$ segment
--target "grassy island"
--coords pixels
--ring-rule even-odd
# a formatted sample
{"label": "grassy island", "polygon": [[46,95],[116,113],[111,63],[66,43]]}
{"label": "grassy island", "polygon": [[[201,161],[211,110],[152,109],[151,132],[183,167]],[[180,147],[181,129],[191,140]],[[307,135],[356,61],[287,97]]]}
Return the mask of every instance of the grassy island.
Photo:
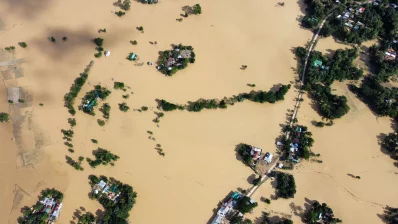
{"label": "grassy island", "polygon": [[185,69],[188,65],[190,63],[194,63],[195,61],[195,54],[193,50],[195,50],[190,46],[185,46],[181,44],[175,46],[173,46],[173,49],[160,52],[159,55],[160,53],[157,63],[157,69],[162,73],[168,76],[172,76],[173,75],[179,70]]}
{"label": "grassy island", "polygon": [[114,224],[112,223],[126,224],[128,223],[127,219],[130,214],[129,214],[135,203],[137,197],[137,193],[133,191],[132,187],[117,180],[103,176],[98,177],[94,175],[90,175],[89,178],[91,186],[93,190],[89,195],[91,199],[96,200],[104,207],[104,213],[100,221],[104,224]]}

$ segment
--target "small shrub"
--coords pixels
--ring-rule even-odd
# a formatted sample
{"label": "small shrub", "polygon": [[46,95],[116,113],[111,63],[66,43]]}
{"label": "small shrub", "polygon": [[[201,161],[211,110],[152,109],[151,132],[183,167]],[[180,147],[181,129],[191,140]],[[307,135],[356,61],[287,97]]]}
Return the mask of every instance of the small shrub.
{"label": "small shrub", "polygon": [[114,13],[119,17],[121,17],[125,15],[125,12],[121,11],[118,11]]}
{"label": "small shrub", "polygon": [[65,36],[62,38],[63,41],[67,41],[68,38]]}
{"label": "small shrub", "polygon": [[133,45],[137,45],[138,43],[135,39],[134,41],[130,41],[131,44]]}
{"label": "small shrub", "polygon": [[354,177],[357,179],[361,179],[361,177],[359,176]]}
{"label": "small shrub", "polygon": [[103,39],[101,38],[96,38],[92,41],[99,47],[102,47],[103,43]]}
{"label": "small shrub", "polygon": [[8,46],[10,47],[5,47],[5,50],[10,51],[15,50],[15,47],[13,46]]}
{"label": "small shrub", "polygon": [[102,52],[104,50],[103,47],[97,47],[96,50],[99,50],[97,51]]}
{"label": "small shrub", "polygon": [[47,38],[52,42],[55,43],[56,41],[57,40],[53,37],[51,37]]}
{"label": "small shrub", "polygon": [[147,111],[148,109],[148,107],[146,106],[142,106],[141,109],[143,111]]}
{"label": "small shrub", "polygon": [[128,99],[129,98],[129,94],[124,95],[122,96],[124,99]]}
{"label": "small shrub", "polygon": [[74,150],[71,148],[69,148],[68,151],[72,153],[74,153]]}
{"label": "small shrub", "polygon": [[144,30],[143,26],[139,26],[138,28],[137,26],[137,30],[138,30],[142,32],[144,32]]}
{"label": "small shrub", "polygon": [[154,133],[151,131],[147,131],[148,134],[152,135]]}
{"label": "small shrub", "polygon": [[124,103],[119,104],[119,109],[124,112],[126,112],[130,109],[128,105],[127,107],[127,104],[123,102]]}
{"label": "small shrub", "polygon": [[23,48],[26,48],[27,46],[28,45],[24,42],[19,42],[18,45]]}
{"label": "small shrub", "polygon": [[97,144],[98,144],[98,141],[95,139],[91,139],[92,143]]}
{"label": "small shrub", "polygon": [[105,125],[105,121],[100,119],[97,119],[97,123],[101,126],[104,126]]}
{"label": "small shrub", "polygon": [[26,102],[22,99],[19,99],[18,101],[19,103],[23,103]]}
{"label": "small shrub", "polygon": [[68,118],[68,123],[72,126],[70,127],[76,126],[76,119],[74,118]]}
{"label": "small shrub", "polygon": [[123,3],[120,4],[119,7],[124,10],[126,11],[130,10],[131,6],[131,0],[124,0]]}
{"label": "small shrub", "polygon": [[107,103],[104,103],[102,107],[101,106],[100,110],[103,114],[103,116],[105,119],[109,119],[110,115],[111,106]]}
{"label": "small shrub", "polygon": [[83,158],[85,157],[79,156],[78,160],[81,162],[85,159]]}
{"label": "small shrub", "polygon": [[102,52],[97,52],[97,53],[93,55],[97,58],[103,57],[102,56]]}
{"label": "small shrub", "polygon": [[267,198],[265,199],[265,203],[270,204],[271,202],[271,200]]}
{"label": "small shrub", "polygon": [[114,89],[124,89],[125,88],[125,84],[122,82],[114,82]]}
{"label": "small shrub", "polygon": [[2,112],[0,114],[0,122],[4,123],[2,122],[8,122],[9,120],[9,114]]}
{"label": "small shrub", "polygon": [[201,6],[199,4],[195,4],[192,9],[192,13],[196,15],[199,14],[203,13],[202,12]]}
{"label": "small shrub", "polygon": [[324,127],[325,123],[321,121],[317,122],[315,124],[316,127]]}
{"label": "small shrub", "polygon": [[44,104],[42,103],[39,104],[40,106],[44,106]]}
{"label": "small shrub", "polygon": [[255,87],[257,85],[253,84],[247,84],[247,86],[251,87]]}

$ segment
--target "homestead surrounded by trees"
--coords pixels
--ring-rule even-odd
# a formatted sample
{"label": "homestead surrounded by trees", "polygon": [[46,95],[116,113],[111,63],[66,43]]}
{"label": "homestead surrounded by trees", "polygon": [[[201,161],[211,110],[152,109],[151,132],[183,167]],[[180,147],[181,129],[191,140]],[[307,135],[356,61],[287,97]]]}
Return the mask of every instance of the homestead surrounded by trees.
{"label": "homestead surrounded by trees", "polygon": [[57,220],[59,216],[62,209],[63,204],[62,202],[64,197],[62,193],[57,190],[53,189],[46,189],[41,192],[39,197],[39,201],[33,206],[29,208],[23,209],[23,216],[18,219],[18,223],[23,224],[32,224],[32,223],[36,224],[52,223]]}
{"label": "homestead surrounded by trees", "polygon": [[117,180],[103,176],[98,177],[94,175],[90,175],[89,178],[92,191],[89,195],[91,199],[96,199],[103,206],[105,210],[101,220],[97,220],[104,224],[111,224],[116,223],[123,224],[127,224],[128,220],[129,214],[134,205],[137,196],[136,192],[134,192],[132,187]]}
{"label": "homestead surrounded by trees", "polygon": [[185,46],[181,44],[177,45],[173,45],[173,49],[172,50],[168,50],[161,52],[160,53],[157,63],[157,69],[164,74],[168,76],[172,76],[174,74],[179,70],[184,69],[188,66],[189,63],[194,63],[195,61],[195,54],[193,50],[192,46]]}

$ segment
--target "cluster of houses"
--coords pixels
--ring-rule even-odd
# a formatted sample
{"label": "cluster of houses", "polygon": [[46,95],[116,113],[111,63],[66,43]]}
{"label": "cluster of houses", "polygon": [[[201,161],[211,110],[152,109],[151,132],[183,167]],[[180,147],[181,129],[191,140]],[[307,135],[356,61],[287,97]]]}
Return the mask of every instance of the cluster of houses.
{"label": "cluster of houses", "polygon": [[[222,204],[217,212],[215,218],[209,223],[214,224],[225,224],[230,223],[227,219],[227,217],[239,216],[243,216],[243,214],[236,210],[235,209],[236,206],[238,202],[243,196],[245,196],[238,192],[233,192],[231,196],[226,199]],[[247,203],[251,203],[253,204],[256,202],[252,199]]]}
{"label": "cluster of houses", "polygon": [[115,202],[115,203],[117,202],[117,198],[119,197],[121,193],[119,192],[117,192],[117,185],[108,185],[105,181],[101,180],[98,184],[94,185],[93,189],[93,193],[97,195],[97,194],[101,193],[103,195],[105,194],[107,198]]}
{"label": "cluster of houses", "polygon": [[179,67],[183,65],[183,61],[186,59],[189,59],[191,56],[192,51],[190,50],[180,50],[179,48],[175,48],[174,50],[170,52],[169,57],[166,61],[165,64],[162,64],[158,66],[157,67],[158,70],[162,69],[164,67],[168,67],[166,68],[170,71],[175,67]]}
{"label": "cluster of houses", "polygon": [[344,22],[344,24],[350,32],[351,29],[357,30],[362,27],[362,28],[366,26],[365,25],[359,21],[355,22],[354,20],[355,16],[357,16],[365,12],[366,8],[361,6],[360,5],[357,9],[349,8],[348,11],[344,11],[344,12],[336,17],[336,18],[340,19],[341,18]]}
{"label": "cluster of houses", "polygon": [[[253,161],[259,161],[261,158],[262,154],[262,150],[263,149],[252,146],[250,152],[251,158],[252,156]],[[263,158],[264,162],[265,160],[269,165],[272,162],[273,154],[269,152],[266,152]]]}
{"label": "cluster of houses", "polygon": [[[47,223],[50,224],[54,223],[55,220],[58,219],[59,216],[62,208],[62,201],[61,203],[57,203],[54,199],[55,198],[47,198],[47,197],[40,201],[41,204],[43,204],[43,208],[39,211],[33,210],[32,213],[44,213],[48,214],[49,219],[48,217]],[[33,209],[34,209],[34,207],[30,208]]]}
{"label": "cluster of houses", "polygon": [[392,61],[396,59],[397,53],[394,49],[390,48],[383,54],[385,54],[384,59],[385,60],[387,60]]}

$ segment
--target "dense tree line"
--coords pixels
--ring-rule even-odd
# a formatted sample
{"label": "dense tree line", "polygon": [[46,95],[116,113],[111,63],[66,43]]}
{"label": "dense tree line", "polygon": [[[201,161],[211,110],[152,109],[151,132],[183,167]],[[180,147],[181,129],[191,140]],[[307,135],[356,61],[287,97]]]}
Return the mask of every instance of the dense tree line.
{"label": "dense tree line", "polygon": [[334,215],[333,210],[324,203],[320,204],[317,200],[312,205],[311,209],[306,213],[304,218],[306,223],[310,224],[314,224],[321,223],[318,221],[322,220],[322,223],[329,224],[341,223],[343,221],[339,219],[334,217]]}
{"label": "dense tree line", "polygon": [[369,48],[370,60],[373,69],[376,76],[376,79],[381,82],[388,82],[390,77],[394,75],[398,74],[398,59],[392,60],[385,60],[385,53],[389,48],[394,50],[394,51],[398,52],[398,43],[388,43],[385,41],[384,43],[383,41],[381,46],[378,46],[374,45]]}
{"label": "dense tree line", "polygon": [[294,196],[296,192],[296,186],[294,176],[290,174],[282,172],[276,171],[272,171],[270,174],[271,177],[276,177],[276,183],[277,183],[276,187],[277,191],[276,193],[278,197],[285,198],[294,198]]}
{"label": "dense tree line", "polygon": [[346,114],[347,114],[350,109],[350,108],[347,104],[347,98],[344,96],[338,96],[331,93],[331,88],[328,86],[324,86],[320,84],[312,84],[309,90],[309,92],[313,95],[319,106],[319,109],[322,116],[331,120],[335,119],[340,118]]}
{"label": "dense tree line", "polygon": [[39,197],[39,201],[33,206],[32,205],[33,209],[26,207],[22,209],[23,216],[18,218],[18,223],[21,224],[45,224],[48,222],[49,214],[44,211],[42,211],[44,207],[44,205],[39,202],[43,200],[47,197],[48,198],[52,198],[54,199],[56,203],[60,203],[63,201],[64,195],[59,191],[55,189],[46,189],[41,192],[41,193]]}
{"label": "dense tree line", "polygon": [[158,107],[165,111],[172,111],[178,109],[182,110],[186,109],[191,112],[199,112],[204,109],[225,109],[229,105],[233,105],[238,102],[242,102],[245,100],[249,100],[254,102],[263,103],[273,103],[284,100],[285,95],[291,87],[289,83],[289,85],[282,85],[276,92],[270,91],[252,91],[249,93],[242,93],[235,96],[229,97],[230,98],[225,97],[221,100],[213,99],[200,99],[194,102],[190,102],[186,105],[179,105],[168,102],[162,99],[158,101]]}
{"label": "dense tree line", "polygon": [[398,135],[395,131],[394,133],[389,133],[383,140],[381,144],[383,148],[387,150],[391,155],[392,158],[398,160]]}
{"label": "dense tree line", "polygon": [[94,175],[89,176],[90,181],[90,185],[93,187],[100,182],[100,180],[106,181],[108,185],[112,186],[116,186],[116,191],[120,194],[116,201],[113,201],[108,198],[107,195],[100,192],[97,194],[91,194],[92,199],[98,200],[100,204],[104,207],[104,212],[103,216],[100,220],[102,224],[128,224],[127,218],[131,215],[129,214],[135,203],[137,197],[137,193],[132,190],[134,189],[130,186],[112,178],[108,178],[104,176],[98,177]]}
{"label": "dense tree line", "polygon": [[[357,58],[358,54],[358,50],[354,48],[344,50],[340,49],[336,50],[332,58],[328,58],[318,51],[313,51],[310,56],[308,61],[306,73],[306,84],[311,84],[320,82],[326,85],[330,85],[336,80],[340,81],[349,80],[357,80],[363,76],[363,70],[359,69],[353,65],[353,61]],[[317,61],[321,61],[323,65],[315,65]],[[296,55],[300,53],[296,49]]]}
{"label": "dense tree line", "polygon": [[64,98],[65,104],[63,105],[68,108],[68,112],[72,115],[75,115],[76,112],[73,106],[74,105],[74,101],[78,94],[81,90],[82,87],[85,83],[88,77],[88,73],[90,70],[93,64],[93,62],[90,62],[90,63],[84,71],[84,72],[80,74],[78,78],[76,78],[69,91],[69,93],[65,94]]}
{"label": "dense tree line", "polygon": [[[304,90],[308,90],[313,97],[319,108],[322,116],[329,119],[333,119],[340,118],[346,114],[350,109],[347,103],[347,100],[345,96],[338,96],[331,93],[330,85],[336,80],[340,81],[349,80],[357,80],[363,76],[363,70],[356,68],[353,64],[353,62],[358,55],[358,52],[356,48],[342,50],[336,50],[332,58],[324,57],[321,52],[313,51],[309,57],[305,77]],[[305,56],[307,52],[305,48],[301,47],[297,47],[295,53],[301,65],[304,65]]]}
{"label": "dense tree line", "polygon": [[396,101],[398,98],[398,88],[389,88],[382,86],[380,82],[374,77],[369,77],[364,80],[359,88],[351,85],[351,89],[361,97],[363,98],[368,105],[377,115],[382,116],[389,116],[395,119],[398,115],[398,102]]}
{"label": "dense tree line", "polygon": [[[396,120],[398,119],[398,88],[389,88],[385,87],[379,82],[377,77],[374,76],[364,79],[360,87],[351,86],[351,90],[357,94],[378,116],[388,116]],[[398,138],[396,132],[388,134],[382,141],[381,146],[390,153],[393,159],[398,159],[398,148],[397,150]]]}

